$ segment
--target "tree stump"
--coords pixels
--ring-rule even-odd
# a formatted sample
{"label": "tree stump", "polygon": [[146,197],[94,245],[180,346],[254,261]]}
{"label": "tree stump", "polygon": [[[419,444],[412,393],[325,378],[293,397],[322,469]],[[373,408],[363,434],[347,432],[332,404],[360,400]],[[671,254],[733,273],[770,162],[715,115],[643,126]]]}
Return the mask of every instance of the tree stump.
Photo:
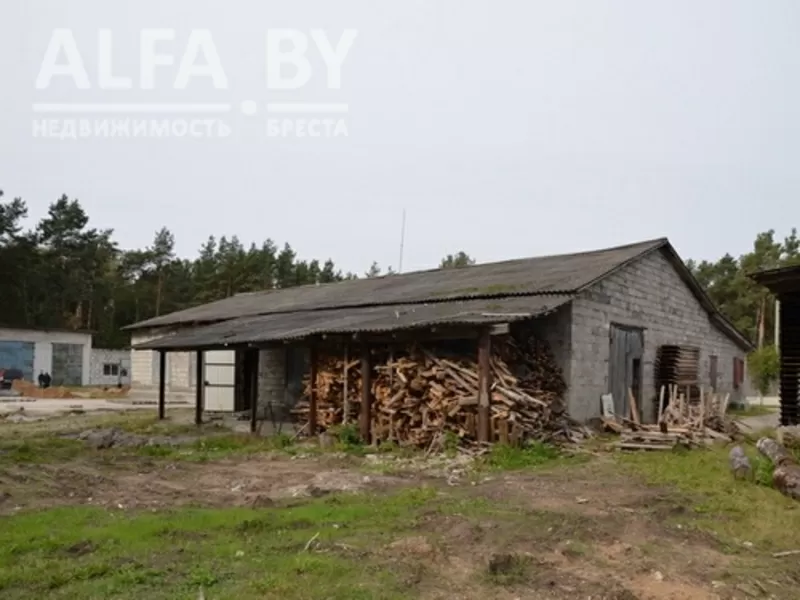
{"label": "tree stump", "polygon": [[735,446],[729,454],[730,465],[734,478],[739,479],[752,479],[752,469],[748,458],[740,446]]}

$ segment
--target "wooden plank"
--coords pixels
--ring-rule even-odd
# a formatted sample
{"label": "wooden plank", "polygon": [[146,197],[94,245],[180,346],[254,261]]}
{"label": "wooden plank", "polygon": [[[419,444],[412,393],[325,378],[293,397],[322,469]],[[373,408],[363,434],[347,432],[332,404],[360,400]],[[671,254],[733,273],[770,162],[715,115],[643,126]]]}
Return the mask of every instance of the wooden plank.
{"label": "wooden plank", "polygon": [[637,424],[641,423],[638,405],[634,394],[631,388],[628,388],[628,394],[629,398],[631,419]]}
{"label": "wooden plank", "polygon": [[646,450],[656,450],[671,451],[674,446],[672,445],[651,445],[647,444],[627,443],[618,443],[616,447],[623,449]]}
{"label": "wooden plank", "polygon": [[478,399],[479,403],[478,410],[478,441],[485,442],[490,441],[491,427],[489,416],[490,415],[491,393],[491,367],[490,363],[491,351],[491,336],[489,328],[483,330],[479,341],[478,354],[478,370],[479,382]]}
{"label": "wooden plank", "polygon": [[657,424],[662,422],[664,406],[665,392],[665,386],[662,385],[660,389],[659,396],[659,402],[658,413]]}

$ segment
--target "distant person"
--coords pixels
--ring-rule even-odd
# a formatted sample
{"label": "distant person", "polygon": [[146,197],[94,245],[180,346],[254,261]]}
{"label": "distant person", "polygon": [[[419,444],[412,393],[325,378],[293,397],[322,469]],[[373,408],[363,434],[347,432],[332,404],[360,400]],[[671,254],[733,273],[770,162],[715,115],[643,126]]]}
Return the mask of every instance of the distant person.
{"label": "distant person", "polygon": [[40,371],[39,375],[38,376],[38,382],[39,388],[44,388],[44,382],[45,378],[44,375],[44,371]]}
{"label": "distant person", "polygon": [[44,373],[43,378],[43,387],[46,389],[50,387],[52,380],[52,376],[48,373]]}

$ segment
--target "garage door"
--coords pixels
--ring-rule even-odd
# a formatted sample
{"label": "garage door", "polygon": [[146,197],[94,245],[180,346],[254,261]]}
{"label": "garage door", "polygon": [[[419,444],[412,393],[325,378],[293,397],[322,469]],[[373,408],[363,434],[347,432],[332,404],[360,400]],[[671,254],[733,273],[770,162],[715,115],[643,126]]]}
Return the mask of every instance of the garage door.
{"label": "garage door", "polygon": [[68,344],[52,343],[52,384],[58,386],[82,386],[83,356],[83,345],[77,344]]}
{"label": "garage door", "polygon": [[30,381],[34,381],[34,343],[29,342],[7,341],[2,341],[0,344],[0,369],[8,370],[12,369],[21,371],[25,380]]}
{"label": "garage door", "polygon": [[205,411],[211,411],[234,412],[235,365],[235,351],[209,351],[204,353],[205,391]]}

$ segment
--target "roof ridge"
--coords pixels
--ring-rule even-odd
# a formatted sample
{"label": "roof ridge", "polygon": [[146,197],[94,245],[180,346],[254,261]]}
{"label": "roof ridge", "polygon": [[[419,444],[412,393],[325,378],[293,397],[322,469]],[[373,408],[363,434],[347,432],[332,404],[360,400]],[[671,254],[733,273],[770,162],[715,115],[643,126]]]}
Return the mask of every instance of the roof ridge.
{"label": "roof ridge", "polygon": [[[527,261],[538,259],[554,259],[562,257],[578,257],[607,252],[623,250],[639,246],[650,246],[669,242],[667,237],[661,237],[622,245],[574,252],[537,255],[507,259],[496,261],[477,263],[456,268],[463,271]],[[233,297],[253,296],[282,291],[286,289],[298,290],[302,289],[328,287],[343,283],[348,280],[331,282],[305,284],[288,288],[276,288],[237,293]],[[370,278],[359,278],[358,281],[365,279],[379,280],[391,277],[408,277],[426,273],[451,270],[449,268],[437,267],[436,268],[424,269],[399,273],[386,274]]]}
{"label": "roof ridge", "polygon": [[668,244],[668,239],[662,237],[613,247],[484,263],[453,269],[440,268],[318,285],[314,284],[287,288],[250,292],[129,325],[126,330],[218,321],[245,315],[344,307],[402,304],[418,304],[472,299],[571,293],[583,289],[645,253]]}

